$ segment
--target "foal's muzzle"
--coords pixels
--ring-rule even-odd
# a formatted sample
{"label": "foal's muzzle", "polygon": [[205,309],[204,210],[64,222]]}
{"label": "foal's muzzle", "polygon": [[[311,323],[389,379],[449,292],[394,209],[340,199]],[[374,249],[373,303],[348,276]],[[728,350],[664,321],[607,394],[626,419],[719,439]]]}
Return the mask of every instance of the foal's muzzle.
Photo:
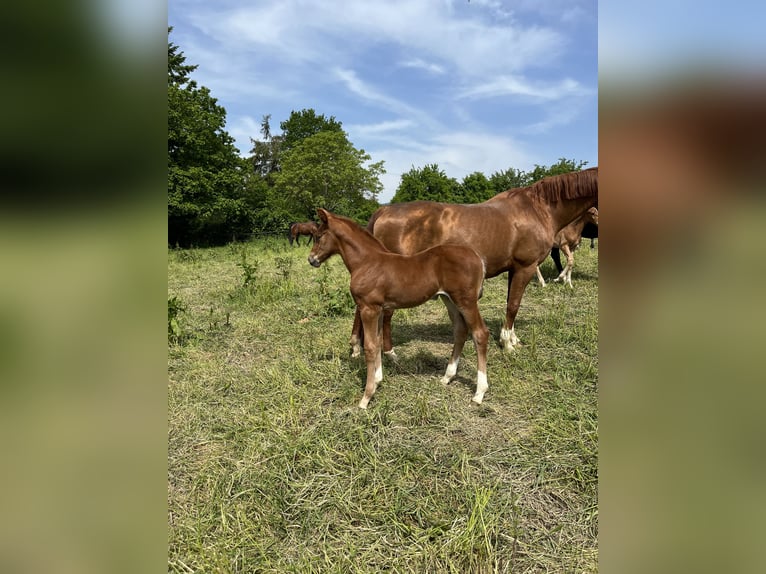
{"label": "foal's muzzle", "polygon": [[318,268],[321,264],[321,261],[310,254],[308,257],[308,262],[313,266]]}

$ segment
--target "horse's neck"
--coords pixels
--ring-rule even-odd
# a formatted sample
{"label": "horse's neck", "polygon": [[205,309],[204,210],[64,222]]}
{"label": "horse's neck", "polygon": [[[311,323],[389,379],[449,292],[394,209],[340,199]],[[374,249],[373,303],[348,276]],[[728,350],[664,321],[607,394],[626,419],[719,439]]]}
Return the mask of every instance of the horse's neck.
{"label": "horse's neck", "polygon": [[359,268],[370,263],[370,257],[373,253],[386,251],[379,242],[361,229],[353,229],[347,224],[336,229],[335,234],[338,239],[341,246],[340,254],[349,272],[352,273]]}
{"label": "horse's neck", "polygon": [[[596,197],[582,197],[574,199],[566,199],[556,202],[550,202],[548,207],[554,227],[556,232],[565,227],[583,214],[586,210],[595,205]],[[583,225],[585,224],[585,218],[583,217]]]}

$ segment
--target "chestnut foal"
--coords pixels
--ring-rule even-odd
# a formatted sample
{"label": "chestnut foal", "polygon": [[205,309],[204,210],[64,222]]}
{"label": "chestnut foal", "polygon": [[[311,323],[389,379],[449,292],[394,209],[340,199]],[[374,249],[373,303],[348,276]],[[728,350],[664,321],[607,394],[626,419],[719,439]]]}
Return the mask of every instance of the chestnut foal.
{"label": "chestnut foal", "polygon": [[367,370],[365,391],[358,407],[365,409],[383,377],[381,355],[381,334],[383,311],[418,306],[441,294],[452,321],[454,337],[452,354],[441,382],[446,385],[455,375],[465,341],[470,330],[477,353],[477,386],[473,401],[480,405],[488,388],[486,369],[489,332],[479,312],[478,301],[481,294],[485,271],[483,260],[469,247],[457,245],[440,245],[410,256],[399,255],[388,251],[373,235],[350,219],[336,215],[320,208],[318,212],[320,223],[317,239],[308,257],[309,263],[316,268],[333,254],[340,254],[350,274],[350,291],[356,303],[365,331],[364,347]]}

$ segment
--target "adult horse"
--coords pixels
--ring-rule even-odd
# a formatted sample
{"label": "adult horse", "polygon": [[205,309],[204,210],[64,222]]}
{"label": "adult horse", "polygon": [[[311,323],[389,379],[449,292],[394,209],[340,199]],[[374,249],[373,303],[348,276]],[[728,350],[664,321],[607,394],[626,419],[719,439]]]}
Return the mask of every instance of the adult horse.
{"label": "adult horse", "polygon": [[391,253],[365,229],[350,219],[335,215],[321,208],[317,210],[321,221],[317,240],[308,257],[309,264],[316,267],[332,255],[339,253],[351,275],[350,288],[367,335],[364,344],[367,371],[365,391],[358,407],[365,409],[383,376],[379,328],[384,310],[415,307],[439,295],[447,306],[453,326],[454,335],[453,350],[442,383],[447,384],[456,373],[458,362],[469,330],[472,336],[477,353],[477,386],[473,401],[480,404],[488,387],[486,373],[488,330],[479,312],[478,303],[484,279],[484,265],[482,259],[471,248],[461,245],[439,245],[410,256]]}
{"label": "adult horse", "polygon": [[289,240],[291,247],[294,240],[298,246],[299,244],[299,238],[301,235],[305,235],[309,236],[306,245],[310,244],[312,240],[316,241],[316,234],[319,226],[313,221],[302,223],[292,223],[289,228]]}
{"label": "adult horse", "polygon": [[[536,272],[538,263],[549,253],[557,232],[598,203],[598,167],[583,170],[545,178],[529,186],[505,191],[482,203],[468,205],[421,201],[383,206],[372,215],[367,228],[389,251],[410,255],[439,244],[452,243],[468,245],[484,259],[486,278],[508,271],[507,309],[500,337],[505,350],[511,351],[519,342],[513,326],[525,288]],[[364,330],[357,309],[350,343],[353,357],[359,354]],[[391,309],[384,312],[383,337],[383,352],[392,353],[391,332]]]}

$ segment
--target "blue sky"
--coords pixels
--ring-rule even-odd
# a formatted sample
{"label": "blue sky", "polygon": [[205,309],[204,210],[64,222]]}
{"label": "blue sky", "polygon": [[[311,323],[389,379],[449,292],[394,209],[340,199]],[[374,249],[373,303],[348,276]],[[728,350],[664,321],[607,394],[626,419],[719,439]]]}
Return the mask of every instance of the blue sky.
{"label": "blue sky", "polygon": [[244,155],[252,148],[250,138],[260,139],[261,117],[270,113],[272,131],[279,133],[279,123],[289,117],[291,111],[309,108],[340,121],[354,146],[385,162],[381,203],[391,199],[404,172],[433,163],[458,180],[477,170],[487,175],[509,168],[530,169],[536,164],[549,165],[564,157],[597,165],[597,92],[598,36],[596,0],[521,0],[510,2],[491,0],[313,0],[168,0],[168,24],[174,28],[170,38],[186,55],[187,63],[199,65],[192,77],[209,89],[227,111],[227,129]]}

